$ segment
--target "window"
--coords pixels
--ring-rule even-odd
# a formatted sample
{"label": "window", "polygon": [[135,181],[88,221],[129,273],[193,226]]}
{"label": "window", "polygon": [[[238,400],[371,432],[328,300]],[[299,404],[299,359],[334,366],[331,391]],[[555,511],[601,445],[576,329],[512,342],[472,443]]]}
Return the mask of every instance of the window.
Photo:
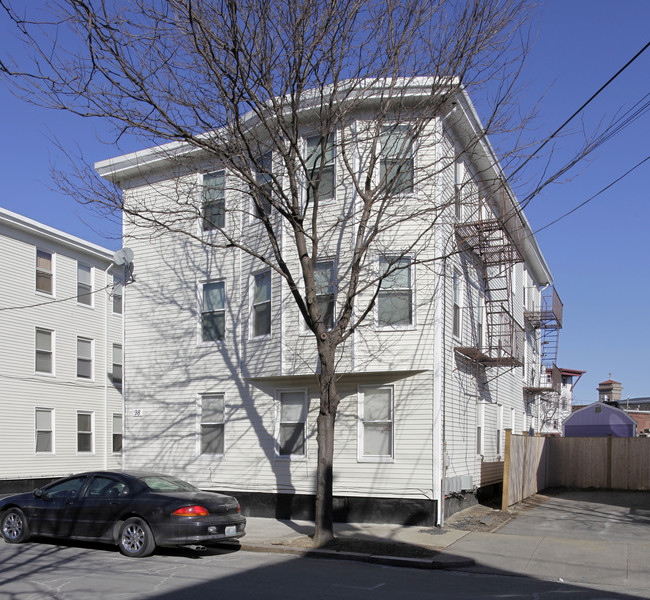
{"label": "window", "polygon": [[44,488],[43,498],[59,499],[66,498],[73,498],[77,497],[81,489],[88,480],[87,476],[80,476],[58,482]]}
{"label": "window", "polygon": [[205,454],[220,455],[224,454],[224,426],[225,404],[225,395],[221,393],[217,394],[205,394],[201,396],[200,403],[200,453]]}
{"label": "window", "polygon": [[54,281],[53,258],[53,254],[41,250],[37,250],[36,259],[36,291],[39,292],[50,295],[54,295]]}
{"label": "window", "polygon": [[113,453],[118,453],[122,451],[123,435],[123,418],[122,414],[118,413],[114,413],[112,417],[112,449]]}
{"label": "window", "polygon": [[112,304],[112,312],[115,314],[123,314],[123,280],[122,276],[117,274],[113,274]]}
{"label": "window", "polygon": [[77,265],[77,302],[85,305],[92,306],[93,302],[92,289],[92,267],[79,263]]}
{"label": "window", "polygon": [[35,451],[38,453],[52,453],[53,451],[54,436],[53,431],[53,409],[43,409],[37,408],[35,412]]}
{"label": "window", "polygon": [[462,217],[463,206],[462,189],[464,166],[461,161],[456,160],[454,163],[454,207],[456,219],[460,221]]}
{"label": "window", "polygon": [[272,194],[272,153],[269,151],[259,158],[259,170],[255,171],[256,182],[258,186],[256,191],[259,195],[258,202],[254,202],[254,214],[261,218],[263,215],[270,216],[272,206],[271,202]]}
{"label": "window", "polygon": [[40,373],[53,374],[54,370],[53,349],[53,342],[54,332],[49,330],[41,329],[36,329],[35,336],[35,372]]}
{"label": "window", "polygon": [[307,156],[305,162],[308,172],[307,201],[313,200],[314,196],[314,191],[317,191],[319,201],[330,200],[335,197],[335,156],[333,140],[333,136],[329,136],[326,140],[319,135],[306,138],[306,150]]}
{"label": "window", "polygon": [[105,476],[95,476],[85,491],[84,497],[91,498],[107,498],[127,495],[129,491],[125,483],[116,480]]}
{"label": "window", "polygon": [[392,327],[409,326],[413,324],[413,316],[411,259],[407,257],[388,256],[379,258],[380,289],[378,295],[377,323],[379,327]]}
{"label": "window", "polygon": [[219,341],[224,339],[225,335],[225,282],[221,281],[203,284],[202,310],[201,314],[202,324],[202,338],[203,342]]}
{"label": "window", "polygon": [[484,302],[483,297],[479,292],[478,299],[477,312],[476,316],[477,344],[478,348],[484,348]]}
{"label": "window", "polygon": [[77,377],[87,379],[92,379],[93,375],[92,355],[93,351],[93,345],[92,340],[78,337],[77,340]]}
{"label": "window", "polygon": [[304,456],[306,452],[306,431],[307,409],[307,399],[306,390],[298,391],[280,391],[278,395],[279,403],[279,420],[277,436],[277,451],[280,456]]}
{"label": "window", "polygon": [[122,352],[122,344],[113,344],[112,353],[112,380],[113,384],[121,386],[122,382],[123,359]]}
{"label": "window", "polygon": [[93,452],[93,414],[89,412],[77,412],[77,452]]}
{"label": "window", "polygon": [[327,329],[331,329],[334,324],[335,292],[336,291],[334,277],[334,261],[322,261],[316,263],[314,267],[314,280],[316,291],[316,298],[320,311],[322,321]]}
{"label": "window", "polygon": [[484,454],[483,448],[484,448],[483,438],[484,432],[484,416],[485,408],[484,403],[480,402],[477,404],[476,421],[477,424],[476,429],[476,453],[480,455]]}
{"label": "window", "polygon": [[461,333],[461,290],[460,273],[454,269],[453,278],[453,336],[460,339]]}
{"label": "window", "polygon": [[386,190],[392,194],[411,193],[414,187],[414,169],[412,151],[412,133],[407,125],[383,126],[381,134],[381,153],[380,174],[381,184],[386,186]]}
{"label": "window", "polygon": [[503,419],[503,406],[499,405],[497,407],[497,418],[496,441],[496,455],[499,456],[502,454],[502,441]]}
{"label": "window", "polygon": [[393,460],[393,435],[394,423],[393,390],[389,387],[366,387],[359,390],[359,421],[360,425],[359,438],[360,460]]}
{"label": "window", "polygon": [[225,227],[225,172],[219,171],[203,175],[203,181],[202,198],[203,202],[202,209],[202,225],[203,231],[211,230]]}
{"label": "window", "polygon": [[261,337],[271,335],[271,271],[267,270],[254,276],[253,283],[252,337]]}

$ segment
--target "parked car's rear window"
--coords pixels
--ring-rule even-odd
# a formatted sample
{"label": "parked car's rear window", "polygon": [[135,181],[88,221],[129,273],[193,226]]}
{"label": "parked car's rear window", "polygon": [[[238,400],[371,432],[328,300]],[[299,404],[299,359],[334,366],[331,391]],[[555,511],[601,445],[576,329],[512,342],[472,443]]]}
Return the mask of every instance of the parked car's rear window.
{"label": "parked car's rear window", "polygon": [[139,478],[151,491],[160,492],[198,491],[198,489],[186,482],[177,478],[157,475],[158,476],[146,476]]}

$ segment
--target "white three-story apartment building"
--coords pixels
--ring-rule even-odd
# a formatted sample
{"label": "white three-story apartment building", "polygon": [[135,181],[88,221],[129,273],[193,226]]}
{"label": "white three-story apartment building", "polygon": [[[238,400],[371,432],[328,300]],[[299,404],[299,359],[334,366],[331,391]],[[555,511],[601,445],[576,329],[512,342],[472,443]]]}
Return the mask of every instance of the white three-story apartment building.
{"label": "white three-story apartment building", "polygon": [[3,417],[0,423],[0,487],[5,491],[32,489],[40,482],[79,471],[120,467],[122,443],[122,324],[121,269],[113,265],[113,252],[4,209],[0,209],[0,350],[0,402],[3,408]]}
{"label": "white three-story apartment building", "polygon": [[[498,481],[507,428],[519,433],[537,429],[534,406],[546,382],[540,331],[559,320],[549,315],[540,291],[551,284],[551,275],[528,224],[504,178],[467,94],[461,89],[428,119],[391,113],[379,124],[372,100],[358,102],[341,123],[326,133],[312,111],[306,111],[297,143],[299,166],[314,175],[302,180],[304,213],[309,219],[311,183],[319,181],[320,252],[314,268],[317,300],[328,329],[336,326],[357,230],[361,190],[351,183],[358,174],[367,174],[368,186],[393,186],[382,214],[391,226],[377,226],[376,244],[367,252],[354,318],[370,307],[367,317],[337,351],[337,383],[342,399],[337,416],[334,458],[335,515],[340,519],[438,523],[464,498]],[[125,468],[158,468],[183,475],[201,487],[235,493],[248,514],[310,516],[315,490],[319,363],[313,334],[308,331],[288,285],[271,262],[262,212],[276,233],[290,269],[298,265],[291,229],[272,203],[254,205],[240,174],[184,144],[172,144],[97,163],[98,172],[121,188],[129,215],[124,224],[125,243],[133,249],[136,280],[125,297]],[[253,177],[270,186],[272,199],[294,184],[285,157],[274,148],[265,151],[263,135]],[[409,100],[427,97],[426,81],[415,80],[399,91]],[[132,213],[147,213],[167,222],[157,229]],[[224,233],[238,242],[225,246],[212,242]],[[256,257],[238,247],[239,241],[258,251]]]}

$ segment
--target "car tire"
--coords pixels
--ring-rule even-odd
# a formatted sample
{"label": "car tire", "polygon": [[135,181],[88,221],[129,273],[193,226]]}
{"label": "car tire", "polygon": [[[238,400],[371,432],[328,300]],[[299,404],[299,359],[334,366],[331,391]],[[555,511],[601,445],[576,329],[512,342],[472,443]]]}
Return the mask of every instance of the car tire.
{"label": "car tire", "polygon": [[138,517],[133,517],[126,520],[119,529],[118,545],[120,552],[126,556],[137,558],[149,556],[155,549],[155,540],[151,530],[147,523],[142,519]]}
{"label": "car tire", "polygon": [[20,543],[28,541],[30,537],[29,527],[24,513],[18,508],[10,508],[3,513],[0,528],[3,539],[8,543]]}

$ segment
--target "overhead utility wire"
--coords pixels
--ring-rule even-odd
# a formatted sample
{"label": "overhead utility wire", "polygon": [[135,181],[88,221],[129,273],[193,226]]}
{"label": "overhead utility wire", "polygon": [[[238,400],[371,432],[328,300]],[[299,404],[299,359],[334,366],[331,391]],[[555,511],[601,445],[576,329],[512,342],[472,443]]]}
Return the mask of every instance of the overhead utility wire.
{"label": "overhead utility wire", "polygon": [[[29,305],[18,306],[0,307],[0,311],[15,310],[26,309],[69,301],[75,299],[76,299],[80,296],[76,294],[73,296],[67,297],[65,298],[47,301]],[[97,289],[93,291],[89,294],[84,294],[84,296],[87,296],[95,294],[113,287],[113,284],[109,284],[104,287]]]}
{"label": "overhead utility wire", "polygon": [[534,234],[536,234],[561,220],[576,211],[620,181],[633,171],[650,159],[650,155],[649,155],[622,175],[592,196],[580,204],[544,226],[534,231]]}
{"label": "overhead utility wire", "polygon": [[511,179],[517,173],[543,148],[553,139],[557,136],[557,134],[581,112],[607,87],[642,54],[650,47],[650,42],[649,42],[638,52],[605,83],[585,102],[532,153],[510,176]]}

